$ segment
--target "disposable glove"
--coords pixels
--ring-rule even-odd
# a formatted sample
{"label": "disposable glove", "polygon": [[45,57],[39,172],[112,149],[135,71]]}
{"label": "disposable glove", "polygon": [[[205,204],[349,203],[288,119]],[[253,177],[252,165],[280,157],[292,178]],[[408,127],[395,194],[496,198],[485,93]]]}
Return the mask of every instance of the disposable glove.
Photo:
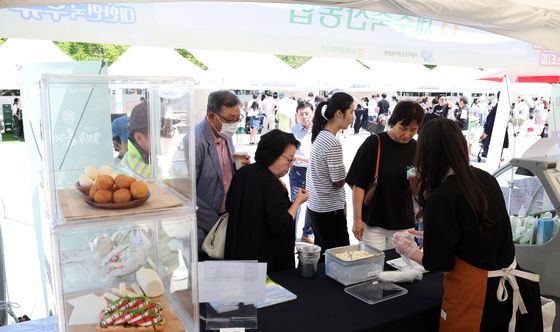
{"label": "disposable glove", "polygon": [[412,235],[406,232],[400,232],[394,234],[393,239],[396,251],[402,256],[410,259],[414,252],[418,251],[419,249]]}

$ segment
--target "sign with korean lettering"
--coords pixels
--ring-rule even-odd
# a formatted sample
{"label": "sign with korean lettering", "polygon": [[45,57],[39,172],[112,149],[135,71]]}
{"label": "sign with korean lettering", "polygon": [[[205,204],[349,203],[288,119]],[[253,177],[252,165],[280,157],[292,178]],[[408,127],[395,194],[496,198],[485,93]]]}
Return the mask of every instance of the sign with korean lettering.
{"label": "sign with korean lettering", "polygon": [[558,64],[558,55],[535,47],[531,44],[475,29],[425,18],[330,6],[227,2],[157,2],[159,3],[92,4],[55,5],[36,7],[19,7],[0,10],[0,36],[14,37],[152,46],[236,51],[365,59],[426,64],[466,65],[475,67],[498,68],[513,66],[549,66]]}
{"label": "sign with korean lettering", "polygon": [[112,141],[110,107],[109,101],[110,91],[108,82],[96,81],[75,81],[71,79],[46,76],[44,80],[44,90],[48,95],[48,105],[50,112],[50,136],[54,171],[66,171],[76,169],[80,171],[87,165],[111,165],[113,161],[112,151],[113,151]]}

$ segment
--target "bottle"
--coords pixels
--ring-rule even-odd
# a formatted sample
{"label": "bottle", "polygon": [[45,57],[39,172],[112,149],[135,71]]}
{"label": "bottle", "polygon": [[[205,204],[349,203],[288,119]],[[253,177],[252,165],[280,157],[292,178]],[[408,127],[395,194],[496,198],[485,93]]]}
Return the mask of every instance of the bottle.
{"label": "bottle", "polygon": [[546,212],[540,216],[537,222],[537,227],[536,244],[541,245],[547,242],[552,238],[554,227],[554,222],[552,218],[552,214],[550,212]]}
{"label": "bottle", "polygon": [[510,217],[511,228],[512,230],[512,235],[515,236],[519,231],[519,229],[521,224],[521,220],[516,213],[512,215],[514,216]]}

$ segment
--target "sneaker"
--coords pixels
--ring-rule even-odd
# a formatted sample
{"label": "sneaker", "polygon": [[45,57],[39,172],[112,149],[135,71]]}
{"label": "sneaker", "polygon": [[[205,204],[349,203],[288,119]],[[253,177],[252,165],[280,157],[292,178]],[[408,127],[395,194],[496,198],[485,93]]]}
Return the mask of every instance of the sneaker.
{"label": "sneaker", "polygon": [[310,244],[314,244],[314,236],[311,236],[303,235],[301,239],[302,242],[305,242]]}

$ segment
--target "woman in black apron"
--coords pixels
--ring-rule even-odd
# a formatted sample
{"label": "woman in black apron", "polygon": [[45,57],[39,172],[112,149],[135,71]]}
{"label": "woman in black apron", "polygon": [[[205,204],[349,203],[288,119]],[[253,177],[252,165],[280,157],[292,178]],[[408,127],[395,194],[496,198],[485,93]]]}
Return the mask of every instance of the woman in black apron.
{"label": "woman in black apron", "polygon": [[496,180],[486,172],[470,166],[466,142],[458,125],[449,119],[436,119],[425,124],[418,141],[416,158],[417,178],[416,198],[421,208],[419,215],[423,216],[424,226],[423,252],[419,250],[414,241],[400,234],[394,237],[397,252],[423,264],[428,271],[444,271],[444,294],[440,318],[440,331],[543,331],[538,282],[539,276],[522,270],[516,264],[514,247],[509,219],[500,187]]}

